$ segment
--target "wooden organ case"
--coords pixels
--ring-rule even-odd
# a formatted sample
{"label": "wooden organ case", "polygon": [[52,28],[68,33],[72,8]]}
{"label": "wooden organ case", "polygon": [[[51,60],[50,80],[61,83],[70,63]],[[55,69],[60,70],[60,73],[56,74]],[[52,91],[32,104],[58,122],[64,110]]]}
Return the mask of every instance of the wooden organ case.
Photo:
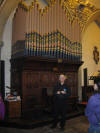
{"label": "wooden organ case", "polygon": [[16,89],[22,100],[22,114],[24,115],[33,110],[36,105],[45,106],[50,103],[50,97],[52,100],[52,94],[53,88],[58,80],[59,73],[63,73],[67,75],[67,83],[71,90],[71,99],[73,99],[73,104],[78,97],[78,70],[83,61],[81,61],[82,55],[82,49],[80,36],[81,30],[79,23],[77,19],[73,23],[67,18],[70,17],[66,15],[67,10],[65,10],[63,6],[62,0],[55,0],[55,2],[48,6],[42,11],[37,3],[38,2],[33,2],[29,10],[23,3],[19,3],[19,5],[16,11],[13,21],[13,32],[12,47],[11,70],[11,82],[12,88]]}

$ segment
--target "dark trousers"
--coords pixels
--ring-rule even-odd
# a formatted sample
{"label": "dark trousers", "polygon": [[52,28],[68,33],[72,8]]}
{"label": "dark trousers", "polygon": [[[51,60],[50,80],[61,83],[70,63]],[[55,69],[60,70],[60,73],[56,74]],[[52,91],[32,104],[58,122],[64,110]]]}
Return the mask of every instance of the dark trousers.
{"label": "dark trousers", "polygon": [[60,100],[62,101],[58,100],[56,100],[54,104],[54,119],[53,124],[56,128],[58,122],[60,122],[60,126],[62,129],[65,125],[66,118],[67,106],[67,102],[65,101]]}

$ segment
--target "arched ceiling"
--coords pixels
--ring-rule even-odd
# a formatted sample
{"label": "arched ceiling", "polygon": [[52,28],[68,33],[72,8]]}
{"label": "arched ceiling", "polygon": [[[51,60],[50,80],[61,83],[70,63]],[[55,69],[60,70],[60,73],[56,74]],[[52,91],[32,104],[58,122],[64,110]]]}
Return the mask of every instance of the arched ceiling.
{"label": "arched ceiling", "polygon": [[93,4],[96,8],[100,9],[100,0],[88,0],[89,2]]}
{"label": "arched ceiling", "polygon": [[[98,9],[100,9],[100,0],[70,0],[74,2],[75,1],[84,2],[89,3],[93,5]],[[45,4],[42,6],[46,6],[46,4],[47,4],[51,1],[55,1],[53,0],[37,0],[40,2],[38,3]],[[25,1],[29,6],[31,2],[35,0],[21,0],[24,1]],[[62,0],[65,1],[70,1],[68,0]],[[1,1],[2,1],[3,0],[1,0]]]}
{"label": "arched ceiling", "polygon": [[[100,9],[100,0],[80,0],[78,1],[88,2],[94,5],[95,7]],[[48,2],[51,0],[44,0]],[[65,0],[63,1],[67,1],[69,0]],[[71,0],[74,1],[75,1],[75,0]],[[76,0],[77,1],[79,0]]]}
{"label": "arched ceiling", "polygon": [[0,40],[2,40],[2,35],[4,28],[6,22],[8,18],[11,13],[16,7],[19,1],[20,0],[6,0],[4,4],[3,3],[3,7],[1,3],[0,12]]}
{"label": "arched ceiling", "polygon": [[[1,2],[0,7],[0,40],[2,40],[2,35],[4,28],[6,22],[11,13],[17,6],[20,1],[24,1],[28,4],[29,4],[34,0],[0,0],[0,4]],[[71,0],[70,1],[72,1],[72,3],[76,1],[80,3],[79,4],[82,2],[88,4],[88,3],[94,6],[95,6],[95,7],[97,10],[100,9],[100,0]],[[39,0],[38,1],[40,4],[42,8],[46,6],[49,2],[50,0]],[[63,1],[67,1],[68,3],[69,0],[63,0]],[[51,0],[51,1],[55,1],[53,0]]]}

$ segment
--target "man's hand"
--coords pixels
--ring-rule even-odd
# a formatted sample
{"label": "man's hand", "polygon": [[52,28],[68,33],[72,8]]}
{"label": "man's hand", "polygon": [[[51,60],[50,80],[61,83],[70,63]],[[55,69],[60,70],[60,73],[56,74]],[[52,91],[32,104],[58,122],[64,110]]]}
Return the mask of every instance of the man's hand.
{"label": "man's hand", "polygon": [[65,91],[61,91],[62,94],[66,94],[66,92]]}
{"label": "man's hand", "polygon": [[60,94],[60,91],[57,91],[57,94]]}

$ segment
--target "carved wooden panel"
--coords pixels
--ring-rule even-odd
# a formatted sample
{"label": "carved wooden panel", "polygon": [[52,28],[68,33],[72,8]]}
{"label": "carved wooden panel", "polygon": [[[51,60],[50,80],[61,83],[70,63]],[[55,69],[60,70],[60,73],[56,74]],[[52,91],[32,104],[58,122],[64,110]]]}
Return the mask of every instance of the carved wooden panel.
{"label": "carved wooden panel", "polygon": [[[75,63],[70,64],[66,63],[60,63],[60,64],[55,61],[49,61],[51,62],[46,61],[36,60],[31,58],[29,59],[22,59],[14,60],[10,63],[12,63],[12,82],[13,88],[16,88],[21,96],[22,100],[22,111],[23,113],[33,109],[35,105],[44,105],[46,101],[45,97],[47,96],[52,97],[54,85],[58,82],[58,78],[60,73],[63,73],[67,75],[67,79],[66,81],[68,85],[71,90],[71,96],[73,97],[77,97],[78,95],[78,72],[79,64],[73,64]],[[15,70],[17,71],[14,71]]]}

